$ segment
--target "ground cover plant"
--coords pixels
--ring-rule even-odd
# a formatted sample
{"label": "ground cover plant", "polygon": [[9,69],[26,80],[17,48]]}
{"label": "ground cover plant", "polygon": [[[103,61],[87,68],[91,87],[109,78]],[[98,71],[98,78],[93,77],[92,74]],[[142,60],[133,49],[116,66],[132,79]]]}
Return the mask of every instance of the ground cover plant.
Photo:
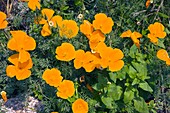
{"label": "ground cover plant", "polygon": [[166,113],[170,112],[170,57],[170,35],[170,2],[167,0],[81,0],[0,0],[0,7],[0,87],[1,95],[5,103],[8,99],[22,94],[33,96],[41,101],[43,105],[43,110],[37,112],[44,113],[53,113],[57,112],[62,113],[140,113]]}

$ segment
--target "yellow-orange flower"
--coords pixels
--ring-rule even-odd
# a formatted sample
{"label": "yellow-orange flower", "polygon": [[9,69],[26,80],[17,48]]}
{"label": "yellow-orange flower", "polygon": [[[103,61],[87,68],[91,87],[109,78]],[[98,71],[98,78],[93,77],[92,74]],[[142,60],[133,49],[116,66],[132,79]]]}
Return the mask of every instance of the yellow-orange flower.
{"label": "yellow-orange flower", "polygon": [[73,96],[75,92],[74,83],[72,81],[68,80],[63,80],[59,86],[58,88],[57,86],[57,90],[58,90],[56,94],[57,94],[57,96],[61,98],[66,99]]}
{"label": "yellow-orange flower", "polygon": [[1,96],[5,103],[7,100],[7,96],[5,91],[1,91]]}
{"label": "yellow-orange flower", "polygon": [[148,35],[148,37],[152,43],[158,44],[158,38],[165,38],[166,36],[166,32],[164,32],[164,27],[161,23],[157,22],[153,23],[155,24],[150,24],[148,28],[148,29],[150,32]]}
{"label": "yellow-orange flower", "polygon": [[64,36],[68,38],[73,38],[74,37],[78,34],[79,28],[77,25],[77,23],[73,20],[64,20],[60,23],[62,24],[59,26],[59,33],[62,38]]}
{"label": "yellow-orange flower", "polygon": [[75,58],[75,49],[73,45],[69,43],[62,43],[62,45],[56,48],[56,55],[57,53],[56,57],[58,60],[65,61],[69,61]]}
{"label": "yellow-orange flower", "polygon": [[95,68],[98,63],[98,60],[96,56],[91,53],[92,52],[87,51],[84,55],[85,55],[83,61],[83,66],[82,66],[85,70],[87,72],[92,72]]}
{"label": "yellow-orange flower", "polygon": [[[52,33],[50,27],[55,27],[55,28],[60,25],[62,21],[62,17],[58,15],[54,16],[53,17],[54,11],[52,9],[48,9],[46,8],[41,11],[41,12],[43,16],[43,17],[39,22],[39,24],[44,24],[42,30],[41,31],[41,35],[45,37],[46,36],[52,35],[50,34]],[[46,17],[47,19],[48,20],[45,19]]]}
{"label": "yellow-orange flower", "polygon": [[[100,66],[101,64],[102,68],[106,68],[109,67],[109,70],[113,72],[115,71],[119,71],[124,65],[124,64],[123,60],[121,60],[124,56],[123,52],[119,49],[115,48],[115,49],[110,48],[112,47],[108,47],[100,48],[102,47],[97,47],[97,49],[99,53],[101,58],[100,61]],[[102,42],[99,46],[103,45]]]}
{"label": "yellow-orange flower", "polygon": [[160,49],[157,53],[157,57],[161,60],[165,61],[168,66],[170,66],[170,59],[168,54],[166,50],[162,49]]}
{"label": "yellow-orange flower", "polygon": [[138,38],[141,38],[142,36],[140,33],[135,31],[132,33],[131,30],[126,30],[128,31],[123,32],[120,37],[124,38],[125,37],[130,37],[134,43],[138,48],[140,47],[140,43]]}
{"label": "yellow-orange flower", "polygon": [[0,29],[3,29],[7,27],[8,23],[6,20],[6,14],[0,11]]}
{"label": "yellow-orange flower", "polygon": [[31,10],[35,11],[37,7],[40,11],[41,3],[40,5],[40,0],[20,0],[23,1],[28,2],[28,6]]}
{"label": "yellow-orange flower", "polygon": [[93,30],[93,26],[88,20],[84,20],[83,22],[84,23],[80,25],[80,30],[83,34],[87,36],[88,39],[92,33],[94,29]]}
{"label": "yellow-orange flower", "polygon": [[113,18],[107,17],[104,13],[100,13],[95,15],[95,20],[93,22],[93,26],[95,29],[99,29],[100,30],[105,34],[107,34],[111,32],[112,31],[112,27],[114,24],[113,20],[111,19]]}
{"label": "yellow-orange flower", "polygon": [[151,2],[151,0],[147,0],[145,4],[146,8],[148,8],[150,6]]}
{"label": "yellow-orange flower", "polygon": [[49,69],[45,70],[42,76],[42,77],[46,82],[48,84],[51,86],[58,87],[59,85],[62,81],[63,77],[61,76],[61,72],[57,69],[55,68],[51,68],[53,69]]}
{"label": "yellow-orange flower", "polygon": [[88,113],[88,103],[82,99],[80,98],[76,100],[72,105],[72,109],[73,113]]}
{"label": "yellow-orange flower", "polygon": [[36,44],[35,40],[31,37],[28,36],[25,32],[21,31],[13,31],[9,32],[12,34],[12,37],[9,41],[7,45],[7,46],[9,49],[14,50],[18,52],[19,52],[19,62],[23,63],[30,59],[30,54],[26,51],[33,50],[34,50],[36,46]]}
{"label": "yellow-orange flower", "polygon": [[31,75],[31,71],[28,69],[31,69],[33,65],[31,58],[27,60],[27,61],[23,63],[19,62],[19,54],[15,54],[11,56],[7,59],[14,65],[11,65],[7,66],[6,71],[7,76],[11,77],[11,78],[15,76],[16,76],[16,79],[19,80],[23,80],[27,78]]}

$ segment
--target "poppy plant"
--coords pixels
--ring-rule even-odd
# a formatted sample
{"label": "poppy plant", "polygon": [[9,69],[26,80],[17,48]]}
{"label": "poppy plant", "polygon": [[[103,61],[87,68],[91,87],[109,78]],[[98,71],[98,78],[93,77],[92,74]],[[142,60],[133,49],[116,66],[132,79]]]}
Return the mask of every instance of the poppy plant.
{"label": "poppy plant", "polygon": [[63,20],[59,26],[59,33],[61,37],[65,37],[64,36],[70,39],[71,38],[75,37],[78,33],[79,29],[79,27],[78,27],[76,22],[73,20]]}
{"label": "poppy plant", "polygon": [[76,100],[72,105],[72,109],[73,113],[88,113],[88,103],[82,99],[80,98]]}
{"label": "poppy plant", "polygon": [[73,96],[75,92],[74,83],[72,81],[68,80],[63,80],[59,86],[58,88],[57,86],[57,90],[58,90],[56,94],[57,94],[57,96],[62,98],[65,99],[66,99]]}
{"label": "poppy plant", "polygon": [[11,35],[12,33],[12,37],[8,42],[7,47],[12,50],[14,50],[18,52],[19,52],[19,62],[23,63],[24,62],[25,62],[30,59],[30,54],[26,51],[34,50],[36,46],[36,44],[35,40],[31,37],[28,36],[25,32],[21,31],[10,31]]}
{"label": "poppy plant", "polygon": [[112,31],[112,27],[114,24],[113,20],[111,19],[113,18],[107,17],[107,15],[103,13],[100,13],[95,15],[95,20],[93,22],[93,26],[97,31],[97,29],[100,30],[105,34],[107,34],[111,32]]}
{"label": "poppy plant", "polygon": [[42,76],[42,77],[46,82],[48,84],[51,86],[58,87],[59,85],[62,81],[63,77],[61,76],[61,72],[57,69],[55,68],[51,68],[53,69],[49,69],[45,70]]}
{"label": "poppy plant", "polygon": [[52,9],[48,9],[46,8],[41,11],[43,17],[39,22],[39,24],[43,24],[43,27],[41,31],[41,35],[45,37],[46,36],[52,35],[50,34],[52,33],[50,27],[55,27],[55,28],[60,25],[62,21],[62,17],[58,15],[54,16],[53,17],[54,11]]}
{"label": "poppy plant", "polygon": [[5,91],[1,91],[1,96],[5,103],[7,100],[7,96]]}
{"label": "poppy plant", "polygon": [[6,20],[6,14],[0,11],[0,29],[3,29],[7,27],[8,23]]}
{"label": "poppy plant", "polygon": [[140,47],[140,43],[138,38],[141,38],[142,36],[140,33],[135,31],[132,33],[131,30],[126,30],[128,31],[123,32],[120,37],[125,38],[126,37],[130,37],[134,43],[138,48]]}
{"label": "poppy plant", "polygon": [[31,10],[35,11],[37,7],[40,11],[41,3],[40,5],[40,0],[22,0],[20,1],[28,2],[28,6]]}
{"label": "poppy plant", "polygon": [[166,50],[162,49],[160,49],[157,53],[157,57],[161,60],[165,61],[168,66],[170,66],[170,59],[168,54]]}
{"label": "poppy plant", "polygon": [[7,66],[6,71],[7,76],[11,77],[11,78],[15,76],[16,76],[16,79],[19,80],[23,80],[27,78],[31,75],[31,71],[28,69],[31,69],[33,65],[31,58],[27,60],[27,61],[23,63],[19,62],[19,54],[15,54],[11,56],[7,59],[14,65],[11,65]]}
{"label": "poppy plant", "polygon": [[56,48],[56,55],[57,53],[56,57],[58,60],[65,61],[69,61],[74,59],[75,57],[75,49],[73,45],[69,43],[62,43],[62,45]]}
{"label": "poppy plant", "polygon": [[164,27],[161,23],[157,22],[153,23],[155,24],[150,24],[148,28],[148,30],[151,32],[147,35],[151,42],[155,44],[158,44],[158,38],[165,38],[166,36],[166,32],[164,32]]}

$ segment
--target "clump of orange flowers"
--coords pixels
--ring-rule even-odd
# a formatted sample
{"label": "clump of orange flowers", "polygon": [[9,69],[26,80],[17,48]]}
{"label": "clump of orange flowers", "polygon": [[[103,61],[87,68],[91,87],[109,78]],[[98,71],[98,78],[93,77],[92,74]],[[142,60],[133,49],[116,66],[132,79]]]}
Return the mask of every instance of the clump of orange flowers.
{"label": "clump of orange flowers", "polygon": [[3,29],[7,27],[8,23],[6,20],[6,14],[0,11],[0,29]]}
{"label": "clump of orange flowers", "polygon": [[35,11],[37,7],[40,11],[41,3],[40,5],[40,0],[19,0],[21,1],[28,2],[28,6],[31,10]]}
{"label": "clump of orange flowers", "polygon": [[72,109],[73,113],[88,113],[88,103],[82,99],[80,98],[76,100],[72,105]]}
{"label": "clump of orange flowers", "polygon": [[62,81],[63,77],[62,78],[61,73],[58,69],[54,68],[51,68],[53,69],[49,69],[45,70],[42,76],[42,77],[46,82],[48,84],[51,86],[58,87]]}
{"label": "clump of orange flowers", "polygon": [[[82,67],[87,71],[85,72],[90,72],[94,70],[96,68],[106,68],[108,67],[110,71],[119,71],[124,65],[124,64],[123,60],[121,60],[124,56],[122,51],[121,50],[116,48],[114,49],[110,48],[112,47],[107,47],[105,43],[104,43],[106,36],[105,38],[105,34],[107,34],[111,32],[112,31],[112,27],[114,24],[113,20],[109,17],[107,17],[104,13],[100,13],[95,15],[95,19],[92,25],[88,20],[84,20],[83,22],[84,23],[80,25],[80,31],[87,37],[89,41],[89,45],[91,49],[91,53],[90,51],[85,52],[82,50],[80,50],[76,51],[76,56],[74,62],[74,66],[77,70],[78,69]],[[136,41],[138,37],[133,36],[137,34],[133,33],[132,37],[136,38],[135,41]]]}
{"label": "clump of orange flowers", "polygon": [[170,59],[168,54],[166,50],[162,49],[160,49],[157,53],[157,57],[161,60],[165,61],[166,63],[166,65],[170,66]]}
{"label": "clump of orange flowers", "polygon": [[12,37],[9,41],[7,45],[8,48],[12,50],[14,50],[18,52],[18,54],[15,54],[9,57],[8,60],[14,65],[11,65],[7,66],[6,70],[7,76],[12,77],[16,76],[16,79],[19,80],[23,80],[27,78],[31,75],[31,73],[30,69],[31,69],[33,64],[32,61],[32,60],[28,51],[33,50],[35,49],[36,45],[36,43],[34,39],[26,34],[25,32],[21,31],[11,31]]}
{"label": "clump of orange flowers", "polygon": [[74,83],[72,81],[68,80],[63,80],[63,76],[62,78],[61,73],[57,68],[51,68],[53,69],[49,69],[45,70],[42,76],[42,77],[46,82],[48,84],[51,86],[52,86],[56,87],[58,91],[57,91],[56,95],[61,98],[66,99],[67,99],[73,96],[75,92]]}
{"label": "clump of orange flowers", "polygon": [[65,61],[69,61],[74,59],[75,57],[75,49],[73,45],[69,43],[65,43],[67,42],[63,43],[62,44],[62,45],[56,48],[56,55],[57,53],[56,57],[58,60]]}
{"label": "clump of orange flowers", "polygon": [[158,38],[165,38],[166,36],[166,32],[164,32],[164,27],[161,23],[157,22],[153,23],[155,24],[150,24],[148,28],[148,30],[151,32],[147,35],[151,42],[155,44],[158,44]]}
{"label": "clump of orange flowers", "polygon": [[7,45],[7,47],[11,50],[13,50],[19,52],[19,62],[23,63],[30,59],[30,55],[28,51],[33,50],[35,49],[36,45],[36,43],[34,39],[26,34],[25,32],[18,30],[20,31],[13,31],[9,32],[12,34],[12,37],[9,41]]}
{"label": "clump of orange flowers", "polygon": [[141,38],[142,36],[142,34],[139,34],[141,33],[134,31],[133,34],[131,30],[126,30],[128,31],[123,32],[120,37],[125,38],[126,37],[130,37],[134,43],[138,48],[140,47],[140,43],[138,38]]}
{"label": "clump of orange flowers", "polygon": [[[54,16],[53,17],[54,11],[52,9],[48,9],[46,8],[41,11],[41,12],[43,16],[44,17],[40,19],[39,24],[43,24],[43,27],[41,31],[41,35],[45,37],[46,36],[47,36],[51,35],[52,31],[51,33],[51,27],[54,27],[55,28],[60,25],[62,21],[62,17],[58,15]],[[45,19],[46,17],[47,19],[48,20]]]}

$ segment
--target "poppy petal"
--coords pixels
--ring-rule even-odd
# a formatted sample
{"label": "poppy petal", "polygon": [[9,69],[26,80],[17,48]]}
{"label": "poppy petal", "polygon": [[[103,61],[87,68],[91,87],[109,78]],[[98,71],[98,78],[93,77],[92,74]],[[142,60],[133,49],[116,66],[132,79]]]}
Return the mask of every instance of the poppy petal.
{"label": "poppy petal", "polygon": [[25,51],[26,50],[21,50],[19,53],[19,60],[18,58],[19,62],[23,63],[24,62],[25,62],[31,58],[29,52]]}
{"label": "poppy petal", "polygon": [[50,21],[54,13],[55,12],[51,9],[48,9],[46,8],[41,11],[44,18],[46,16],[48,21]]}
{"label": "poppy petal", "polygon": [[7,66],[6,71],[7,76],[11,77],[10,78],[14,77],[17,73],[16,71],[16,67],[12,65],[8,65],[10,66]]}
{"label": "poppy petal", "polygon": [[23,80],[27,78],[31,75],[31,71],[29,70],[23,70],[22,73],[18,73],[16,76],[16,79],[19,80]]}
{"label": "poppy petal", "polygon": [[60,26],[62,21],[62,17],[58,15],[53,17],[52,17],[51,21],[55,24],[53,26],[55,27]]}
{"label": "poppy petal", "polygon": [[122,69],[124,65],[124,61],[123,60],[120,60],[116,61],[115,62],[113,61],[109,63],[109,70],[113,72],[118,71]]}
{"label": "poppy petal", "polygon": [[120,37],[124,38],[125,37],[130,37],[132,33],[131,30],[126,30],[128,31],[123,32]]}
{"label": "poppy petal", "polygon": [[26,42],[24,45],[24,50],[28,50],[26,51],[30,50],[34,50],[36,46],[36,44],[35,40],[31,37],[27,37]]}
{"label": "poppy petal", "polygon": [[18,65],[18,62],[19,54],[13,54],[15,55],[11,55],[8,59],[12,64],[17,65]]}
{"label": "poppy petal", "polygon": [[161,49],[157,52],[157,56],[160,60],[167,61],[169,58],[169,56],[166,50],[162,49]]}

